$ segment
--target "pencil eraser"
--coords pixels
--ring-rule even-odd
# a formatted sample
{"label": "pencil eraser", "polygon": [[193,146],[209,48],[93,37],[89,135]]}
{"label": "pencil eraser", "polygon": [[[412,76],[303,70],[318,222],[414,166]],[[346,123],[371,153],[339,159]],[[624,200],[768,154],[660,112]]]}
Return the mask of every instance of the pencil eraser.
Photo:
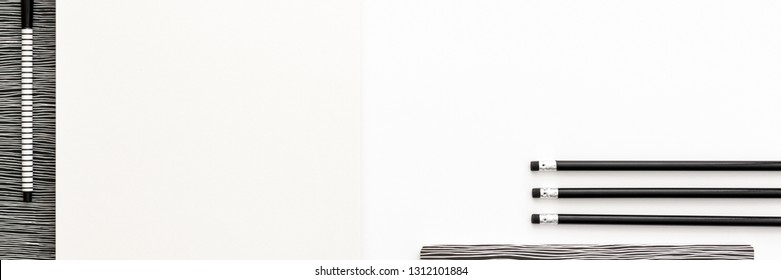
{"label": "pencil eraser", "polygon": [[532,197],[535,198],[540,198],[541,193],[540,188],[533,188],[532,191]]}
{"label": "pencil eraser", "polygon": [[530,167],[531,171],[539,171],[539,161],[531,161]]}
{"label": "pencil eraser", "polygon": [[23,202],[32,202],[32,197],[33,193],[31,192],[23,192]]}
{"label": "pencil eraser", "polygon": [[531,217],[531,223],[534,224],[539,224],[540,222],[540,215],[538,214],[532,214]]}

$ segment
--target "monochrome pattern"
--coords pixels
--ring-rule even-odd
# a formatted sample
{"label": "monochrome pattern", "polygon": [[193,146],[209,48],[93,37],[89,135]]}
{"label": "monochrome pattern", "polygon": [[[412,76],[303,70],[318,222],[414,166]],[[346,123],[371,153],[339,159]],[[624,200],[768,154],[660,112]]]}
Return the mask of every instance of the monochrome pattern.
{"label": "monochrome pattern", "polygon": [[34,89],[33,84],[33,29],[29,28],[25,28],[21,30],[21,124],[21,173],[22,184],[21,188],[23,192],[34,192],[33,173],[34,166],[33,159],[33,93]]}
{"label": "monochrome pattern", "polygon": [[534,245],[516,245],[496,244],[494,245],[443,245],[425,246],[421,249],[420,258],[424,260],[478,260],[501,259],[528,260],[752,260],[754,256],[754,250],[752,246],[746,245],[610,245],[600,245],[588,244],[584,245],[570,244]]}
{"label": "monochrome pattern", "polygon": [[[19,0],[0,0],[0,259],[55,259],[55,253],[55,0],[35,0],[33,35],[21,31],[21,4]],[[33,189],[34,175],[34,201],[29,203],[22,202],[22,188]],[[29,50],[22,50],[23,46]]]}

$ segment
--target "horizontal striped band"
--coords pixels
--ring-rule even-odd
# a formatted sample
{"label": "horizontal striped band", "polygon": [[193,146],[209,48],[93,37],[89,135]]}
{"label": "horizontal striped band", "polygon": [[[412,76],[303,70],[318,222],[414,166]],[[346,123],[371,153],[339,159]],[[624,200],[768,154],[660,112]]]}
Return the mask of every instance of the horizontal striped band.
{"label": "horizontal striped band", "polygon": [[532,245],[496,244],[463,245],[435,245],[422,247],[420,253],[420,259],[461,260],[479,260],[502,259],[525,260],[688,260],[750,260],[754,258],[754,249],[749,245],[714,245],[702,244],[682,245],[678,244],[674,245],[661,244],[657,245],[629,244],[554,244]]}

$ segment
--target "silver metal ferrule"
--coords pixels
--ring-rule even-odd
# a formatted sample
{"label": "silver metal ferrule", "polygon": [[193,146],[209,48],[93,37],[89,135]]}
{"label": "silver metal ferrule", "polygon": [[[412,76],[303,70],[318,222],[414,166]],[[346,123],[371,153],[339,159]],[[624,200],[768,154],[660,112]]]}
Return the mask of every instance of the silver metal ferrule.
{"label": "silver metal ferrule", "polygon": [[558,224],[558,214],[541,214],[539,215],[540,219],[540,224]]}
{"label": "silver metal ferrule", "polygon": [[546,198],[553,199],[557,199],[559,195],[559,191],[558,188],[540,188],[540,198]]}
{"label": "silver metal ferrule", "polygon": [[555,160],[540,160],[539,163],[539,171],[556,171],[557,169],[557,164]]}

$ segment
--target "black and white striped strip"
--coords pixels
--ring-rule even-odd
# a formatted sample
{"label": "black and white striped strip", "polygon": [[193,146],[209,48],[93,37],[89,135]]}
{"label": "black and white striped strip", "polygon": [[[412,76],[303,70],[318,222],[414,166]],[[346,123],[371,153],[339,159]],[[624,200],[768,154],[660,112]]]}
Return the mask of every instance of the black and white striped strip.
{"label": "black and white striped strip", "polygon": [[568,244],[524,245],[489,244],[487,245],[441,245],[425,246],[421,249],[420,258],[424,260],[479,260],[502,259],[527,260],[752,260],[754,256],[754,248],[749,245],[637,245],[607,244]]}
{"label": "black and white striped strip", "polygon": [[34,172],[33,149],[33,93],[34,89],[33,82],[33,28],[23,28],[21,32],[21,100],[21,163],[23,200],[26,202],[31,202],[34,189],[34,181],[33,176]]}

